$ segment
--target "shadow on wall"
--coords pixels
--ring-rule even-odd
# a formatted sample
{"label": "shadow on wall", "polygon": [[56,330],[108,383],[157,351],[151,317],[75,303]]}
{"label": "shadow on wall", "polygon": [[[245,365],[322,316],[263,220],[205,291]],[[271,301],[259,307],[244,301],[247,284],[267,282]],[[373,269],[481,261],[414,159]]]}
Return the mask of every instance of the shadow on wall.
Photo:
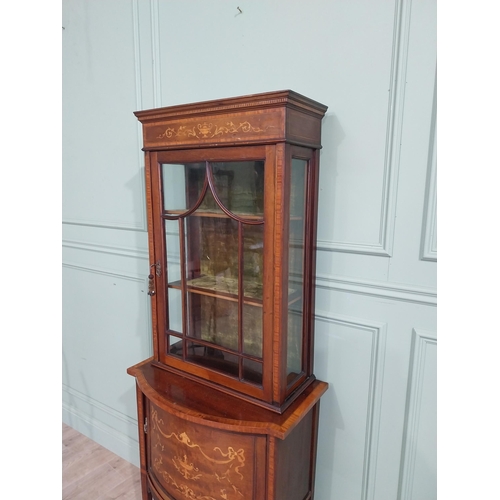
{"label": "shadow on wall", "polygon": [[335,388],[329,380],[328,373],[329,362],[328,355],[331,349],[325,348],[315,351],[315,372],[319,379],[323,380],[329,383],[329,387],[325,394],[321,397],[320,408],[317,459],[315,487],[315,497],[319,499],[323,499],[331,498],[333,487],[332,483],[333,479],[333,473],[335,466],[335,447],[337,431],[341,431],[345,429],[345,424],[337,398]]}

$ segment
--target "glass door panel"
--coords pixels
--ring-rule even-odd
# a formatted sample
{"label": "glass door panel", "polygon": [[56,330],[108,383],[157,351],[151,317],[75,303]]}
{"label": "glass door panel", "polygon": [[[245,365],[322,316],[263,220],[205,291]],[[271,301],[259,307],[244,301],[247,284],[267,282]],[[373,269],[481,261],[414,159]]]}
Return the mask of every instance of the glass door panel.
{"label": "glass door panel", "polygon": [[167,329],[174,332],[181,333],[183,332],[182,317],[182,297],[181,290],[172,288],[168,288],[168,324]]}
{"label": "glass door panel", "polygon": [[182,359],[183,357],[183,341],[182,339],[172,335],[167,335],[167,350],[168,354],[178,357]]}
{"label": "glass door panel", "polygon": [[243,277],[243,301],[241,313],[243,317],[242,325],[243,333],[243,353],[262,358],[262,317],[263,313],[262,304],[263,282],[263,254],[264,228],[263,224],[255,225],[241,224],[242,237],[243,243]]}
{"label": "glass door panel", "polygon": [[182,296],[180,288],[181,278],[181,261],[180,250],[181,246],[180,241],[180,225],[178,220],[164,220],[165,228],[166,264],[164,267],[168,283],[167,292],[167,330],[180,333],[183,333],[182,316]]}
{"label": "glass door panel", "polygon": [[263,369],[263,363],[248,359],[243,359],[242,363],[243,365],[242,371],[243,379],[247,381],[258,385],[262,385]]}
{"label": "glass door panel", "polygon": [[173,164],[161,164],[161,170],[163,197],[163,207],[166,212],[173,215],[182,213],[193,207],[199,198],[202,192],[205,180],[205,162],[199,163]]}
{"label": "glass door panel", "polygon": [[180,249],[179,220],[164,220],[165,228],[165,238],[167,261],[166,270],[169,282],[181,281],[181,262]]}
{"label": "glass door panel", "polygon": [[[226,296],[237,296],[238,292],[238,223],[234,220],[229,218],[201,217],[196,225],[198,233],[190,233],[188,238],[197,242],[198,249],[191,248],[191,253],[197,253],[196,258],[189,257],[187,266],[195,264],[193,269],[188,267],[188,286],[201,289]],[[194,216],[188,216],[188,220],[196,217],[196,211]]]}
{"label": "glass door panel", "polygon": [[249,217],[255,218],[256,216],[262,218],[263,214],[264,196],[264,161],[241,161],[239,162],[215,162],[211,164],[212,182],[215,193],[214,194],[228,211],[242,218]]}
{"label": "glass door panel", "polygon": [[262,348],[263,336],[262,305],[264,230],[264,161],[239,161],[235,162],[168,164],[162,164],[163,200],[165,227],[167,289],[168,299],[167,354],[226,374],[253,384],[262,384]]}
{"label": "glass door panel", "polygon": [[263,311],[262,307],[245,303],[243,303],[243,353],[249,355],[262,358],[262,343],[263,339],[262,330],[262,317]]}
{"label": "glass door panel", "polygon": [[217,297],[196,293],[188,292],[188,336],[219,346],[236,351],[238,351],[238,302]]}
{"label": "glass door panel", "polygon": [[243,286],[245,299],[254,299],[261,303],[262,299],[263,275],[263,264],[264,228],[263,224],[257,225],[242,224],[243,238],[243,278],[244,282]]}

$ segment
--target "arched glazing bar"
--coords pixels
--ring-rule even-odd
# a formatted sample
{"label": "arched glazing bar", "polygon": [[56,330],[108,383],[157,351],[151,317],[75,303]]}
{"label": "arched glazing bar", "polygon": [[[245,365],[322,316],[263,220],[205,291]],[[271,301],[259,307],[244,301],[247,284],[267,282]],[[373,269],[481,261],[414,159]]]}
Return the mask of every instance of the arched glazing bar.
{"label": "arched glazing bar", "polygon": [[[261,278],[255,281],[255,274],[263,273],[262,262],[257,260],[252,277],[248,277],[248,265],[259,251],[257,247],[263,248],[264,241],[255,242],[256,235],[263,234],[258,228],[263,228],[264,216],[260,199],[258,213],[254,213],[248,204],[244,207],[235,196],[228,198],[224,191],[218,191],[226,188],[225,181],[234,177],[228,173],[241,168],[234,163],[229,167],[205,161],[204,170],[201,164],[199,181],[202,186],[196,195],[196,201],[184,211],[176,210],[162,210],[163,219],[177,220],[178,224],[181,275],[179,281],[171,282],[167,279],[169,293],[177,289],[182,303],[182,326],[180,333],[170,329],[168,325],[165,333],[173,339],[180,338],[182,348],[172,353],[187,361],[204,363],[201,359],[196,360],[188,355],[188,346],[210,346],[208,339],[193,329],[193,318],[205,314],[206,310],[200,301],[212,300],[215,311],[227,301],[235,302],[234,315],[234,330],[225,332],[235,340],[224,340],[220,338],[214,342],[214,348],[221,352],[232,352],[236,356],[233,375],[240,380],[247,380],[250,375],[250,363],[258,367],[258,372],[262,374],[262,334],[261,329],[262,301],[257,290],[262,288]],[[200,255],[202,247],[189,245],[190,240],[197,242],[197,238],[189,238],[205,225],[205,234],[212,221],[221,221],[224,219],[233,221],[235,260],[234,275],[217,279],[209,273],[205,274],[200,266]],[[217,288],[226,279],[237,285],[232,294],[212,287],[217,281]],[[255,335],[249,325],[249,318],[261,326]],[[212,254],[207,253],[206,262],[214,262]],[[210,191],[210,200],[206,209],[204,203]],[[243,170],[249,167],[249,163],[240,165]],[[238,207],[236,214],[233,210],[235,200]],[[240,175],[240,183],[238,187],[245,186]],[[254,382],[258,385],[263,384],[261,379]],[[259,168],[264,169],[263,161]],[[251,181],[247,175],[244,179]],[[253,346],[256,341],[258,347]],[[251,258],[249,252],[253,252]]]}
{"label": "arched glazing bar", "polygon": [[215,201],[221,210],[229,217],[241,223],[252,225],[257,225],[265,223],[263,219],[249,219],[240,217],[232,212],[227,208],[225,206],[218,195],[214,180],[212,165],[208,162],[206,162],[206,176],[210,189]]}
{"label": "arched glazing bar", "polygon": [[206,173],[205,175],[204,182],[199,197],[193,207],[182,213],[178,214],[172,214],[165,210],[164,210],[162,215],[164,219],[172,220],[176,220],[181,218],[185,218],[193,213],[199,208],[203,201],[207,192],[208,186],[208,178]]}

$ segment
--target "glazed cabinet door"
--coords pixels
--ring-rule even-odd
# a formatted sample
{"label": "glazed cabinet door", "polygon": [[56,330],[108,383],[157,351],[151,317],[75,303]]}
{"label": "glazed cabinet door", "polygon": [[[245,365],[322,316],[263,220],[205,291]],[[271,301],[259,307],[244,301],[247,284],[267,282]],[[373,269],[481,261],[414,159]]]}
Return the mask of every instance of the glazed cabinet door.
{"label": "glazed cabinet door", "polygon": [[246,147],[188,151],[151,153],[152,205],[155,256],[152,270],[155,274],[158,342],[156,347],[158,360],[166,365],[258,398],[271,400],[272,331],[266,328],[266,317],[270,315],[272,296],[272,273],[266,273],[272,266],[273,215],[274,211],[272,191],[274,175],[268,147]]}

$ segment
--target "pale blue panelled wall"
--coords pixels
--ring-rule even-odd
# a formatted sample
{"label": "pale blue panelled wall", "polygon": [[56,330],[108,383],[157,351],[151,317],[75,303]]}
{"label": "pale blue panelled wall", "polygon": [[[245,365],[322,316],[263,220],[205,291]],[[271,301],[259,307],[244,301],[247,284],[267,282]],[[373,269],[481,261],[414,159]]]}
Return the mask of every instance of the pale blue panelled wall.
{"label": "pale blue panelled wall", "polygon": [[323,123],[319,204],[315,373],[331,386],[322,400],[316,483],[316,500],[431,500],[436,498],[436,134],[436,0],[316,0],[312,1],[218,0],[63,0],[63,420],[131,462],[138,464],[135,388],[126,368],[150,355],[151,316],[147,291],[148,260],[141,134],[134,110],[285,89],[291,89],[330,106]]}

